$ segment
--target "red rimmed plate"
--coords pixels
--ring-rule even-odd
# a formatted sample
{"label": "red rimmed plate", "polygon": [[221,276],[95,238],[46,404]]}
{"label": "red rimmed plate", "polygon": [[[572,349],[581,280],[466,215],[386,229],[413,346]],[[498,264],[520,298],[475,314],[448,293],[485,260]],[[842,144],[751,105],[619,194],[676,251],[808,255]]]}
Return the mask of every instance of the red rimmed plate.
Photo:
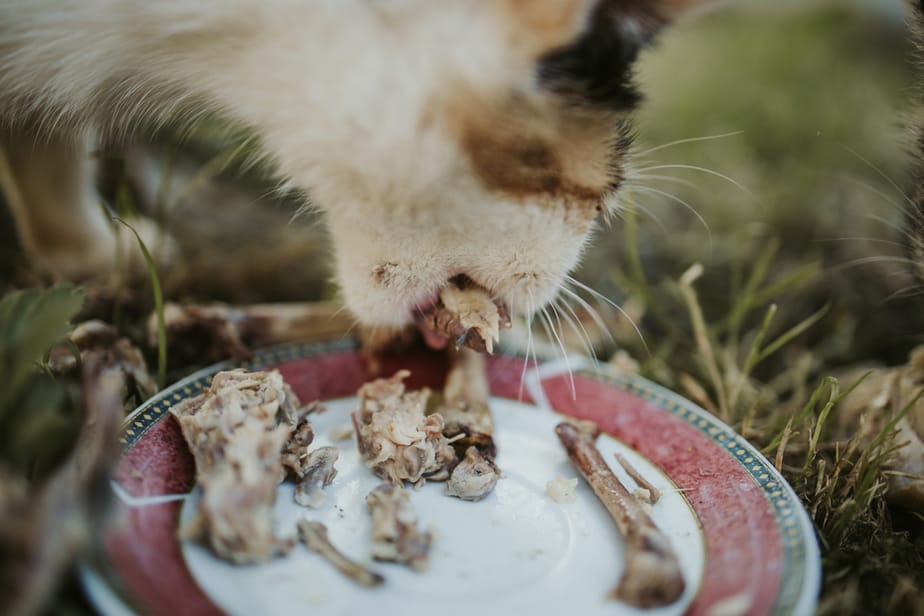
{"label": "red rimmed plate", "polygon": [[[337,547],[385,575],[387,583],[376,589],[358,588],[304,548],[268,564],[241,567],[222,563],[201,545],[176,540],[176,530],[193,509],[194,466],[168,407],[206,388],[213,373],[232,366],[223,363],[193,375],[143,404],[127,419],[122,436],[123,453],[112,485],[121,501],[118,519],[103,541],[101,564],[84,570],[85,587],[103,613],[204,614],[361,614],[503,614],[529,609],[534,615],[643,613],[604,598],[623,570],[621,539],[603,508],[581,480],[574,503],[556,503],[545,494],[546,482],[556,477],[577,477],[552,431],[562,414],[596,421],[606,433],[598,444],[607,461],[620,451],[665,494],[650,512],[678,551],[688,588],[675,605],[644,613],[673,614],[811,614],[820,584],[820,558],[811,523],[792,490],[758,452],[721,422],[688,401],[639,377],[622,375],[578,358],[565,363],[526,366],[521,357],[499,356],[488,360],[501,478],[493,495],[477,504],[444,497],[441,484],[431,483],[412,495],[421,523],[433,528],[436,537],[429,570],[422,574],[370,561],[364,496],[378,482],[358,459],[353,441],[341,443],[337,477],[328,489],[328,502],[316,511],[294,505],[291,486],[281,485],[276,516],[283,527],[303,516],[325,522]],[[263,351],[239,366],[250,369],[278,368],[302,400],[324,400],[329,410],[313,419],[318,445],[331,444],[329,434],[348,424],[355,390],[370,377],[353,343],[341,340],[323,344],[291,345]],[[439,388],[446,368],[440,358],[425,354],[387,361],[383,375],[403,367],[413,371],[409,385]],[[614,470],[630,487],[632,483],[614,462]]]}

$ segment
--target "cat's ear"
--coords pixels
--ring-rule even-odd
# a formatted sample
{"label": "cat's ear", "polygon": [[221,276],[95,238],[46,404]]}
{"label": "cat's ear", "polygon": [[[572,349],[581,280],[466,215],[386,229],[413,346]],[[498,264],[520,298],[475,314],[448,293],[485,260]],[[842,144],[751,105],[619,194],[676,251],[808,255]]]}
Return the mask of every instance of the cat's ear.
{"label": "cat's ear", "polygon": [[722,0],[601,0],[595,4],[594,18],[605,19],[618,26],[618,30],[626,34],[632,32],[641,43],[650,40],[666,25],[689,13],[693,13],[719,3]]}
{"label": "cat's ear", "polygon": [[630,109],[638,103],[639,96],[633,85],[633,67],[639,53],[665,25],[685,14],[716,2],[708,0],[599,0],[590,4],[582,29],[567,43],[550,49],[540,59],[538,75],[542,84],[551,91],[568,96],[574,100],[595,105],[625,110]]}
{"label": "cat's ear", "polygon": [[593,10],[602,0],[503,0],[500,5],[514,25],[521,38],[520,43],[526,43],[535,53],[542,53],[550,49],[560,47],[575,39],[586,28]]}
{"label": "cat's ear", "polygon": [[594,19],[604,16],[617,21],[622,21],[627,29],[634,28],[640,39],[650,39],[664,25],[685,14],[716,3],[719,0],[503,0],[500,4],[517,25],[522,34],[529,38],[529,43],[536,49],[547,50],[563,46],[572,41],[585,31]]}

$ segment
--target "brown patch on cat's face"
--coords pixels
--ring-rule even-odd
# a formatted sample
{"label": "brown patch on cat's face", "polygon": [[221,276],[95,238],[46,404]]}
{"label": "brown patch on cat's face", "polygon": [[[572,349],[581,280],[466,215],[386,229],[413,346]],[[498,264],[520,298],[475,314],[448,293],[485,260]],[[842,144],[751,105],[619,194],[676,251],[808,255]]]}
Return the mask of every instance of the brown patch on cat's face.
{"label": "brown patch on cat's face", "polygon": [[557,101],[528,101],[521,97],[513,97],[508,101],[494,106],[470,104],[450,116],[455,118],[458,141],[475,177],[486,190],[526,203],[542,205],[559,205],[566,208],[576,222],[585,223],[601,211],[604,198],[618,186],[622,179],[622,142],[618,118],[612,112],[569,107]]}

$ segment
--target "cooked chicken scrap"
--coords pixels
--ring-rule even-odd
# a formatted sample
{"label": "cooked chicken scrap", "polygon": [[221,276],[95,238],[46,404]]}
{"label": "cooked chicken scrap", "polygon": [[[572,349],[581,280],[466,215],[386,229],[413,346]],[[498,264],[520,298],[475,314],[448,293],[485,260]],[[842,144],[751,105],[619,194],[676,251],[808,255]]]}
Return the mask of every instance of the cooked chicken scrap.
{"label": "cooked chicken scrap", "polygon": [[474,501],[480,500],[494,489],[499,477],[498,468],[490,457],[485,458],[475,446],[470,446],[466,452],[465,457],[454,469],[446,485],[446,495],[455,496],[463,500]]}
{"label": "cooked chicken scrap", "polygon": [[493,344],[499,340],[499,329],[511,327],[509,315],[505,306],[492,300],[487,291],[466,279],[453,281],[441,290],[438,304],[425,313],[423,321],[425,326],[454,341],[457,347],[467,347],[479,352],[493,353]]}
{"label": "cooked chicken scrap", "polygon": [[419,486],[428,479],[445,481],[457,462],[455,451],[443,433],[444,423],[440,414],[424,416],[429,390],[406,392],[403,380],[409,375],[409,371],[400,371],[388,379],[378,379],[362,386],[359,391],[360,404],[352,415],[360,453],[368,466],[381,478],[397,484],[407,481]]}
{"label": "cooked chicken scrap", "polygon": [[174,406],[171,411],[178,421],[195,460],[198,485],[203,489],[196,520],[189,526],[199,534],[204,534],[216,555],[236,563],[265,561],[286,548],[286,542],[275,535],[273,513],[277,482],[283,474],[282,454],[297,426],[303,424],[304,414],[294,393],[284,382],[279,372],[247,372],[238,370],[218,373],[205,393]]}
{"label": "cooked chicken scrap", "polygon": [[406,391],[403,381],[410,373],[402,370],[389,379],[379,379],[366,384],[359,390],[360,405],[352,414],[360,453],[366,462],[378,476],[397,484],[407,481],[419,486],[427,479],[438,481],[449,479],[447,494],[467,500],[479,500],[492,491],[499,477],[499,471],[494,463],[493,423],[488,404],[489,394],[483,356],[468,349],[462,349],[452,355],[452,366],[448,374],[441,401],[429,415],[425,414],[430,390]]}
{"label": "cooked chicken scrap", "polygon": [[560,504],[568,504],[575,503],[577,499],[576,490],[578,481],[577,478],[566,478],[558,476],[546,483],[546,492],[553,501]]}
{"label": "cooked chicken scrap", "polygon": [[446,490],[446,494],[466,500],[478,501],[491,492],[499,479],[500,472],[494,461],[496,450],[493,438],[493,422],[488,401],[490,395],[484,356],[468,349],[461,349],[452,355],[452,362],[443,391],[443,404],[438,408],[445,421],[444,435],[451,441],[458,455],[464,459],[453,469]]}
{"label": "cooked chicken scrap", "polygon": [[326,497],[322,490],[323,487],[329,485],[335,477],[337,472],[334,466],[339,456],[339,450],[332,446],[325,446],[314,450],[308,455],[304,470],[296,487],[295,500],[298,504],[309,507],[316,508],[323,504]]}
{"label": "cooked chicken scrap", "polygon": [[428,557],[432,536],[430,531],[418,531],[416,514],[413,509],[407,491],[399,486],[385,483],[372,490],[367,497],[367,505],[372,518],[372,555],[375,560],[394,562],[408,565],[419,571],[426,569],[429,561]]}

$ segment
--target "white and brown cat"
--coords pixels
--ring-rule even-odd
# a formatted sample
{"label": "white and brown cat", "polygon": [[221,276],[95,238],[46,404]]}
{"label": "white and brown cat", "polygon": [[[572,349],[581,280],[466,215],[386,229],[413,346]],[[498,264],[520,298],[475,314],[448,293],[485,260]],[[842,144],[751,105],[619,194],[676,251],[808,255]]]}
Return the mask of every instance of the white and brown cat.
{"label": "white and brown cat", "polygon": [[129,131],[139,120],[168,122],[209,109],[254,130],[285,183],[307,190],[324,214],[335,245],[338,280],[347,306],[365,326],[400,327],[410,323],[415,307],[426,305],[449,279],[464,274],[519,313],[538,309],[556,295],[565,275],[576,265],[600,215],[617,208],[628,152],[627,117],[639,98],[632,84],[632,66],[640,49],[666,23],[703,0],[157,0],[0,0],[0,175],[23,246],[34,260],[57,277],[77,277],[111,263],[114,239],[91,185],[85,135]]}

